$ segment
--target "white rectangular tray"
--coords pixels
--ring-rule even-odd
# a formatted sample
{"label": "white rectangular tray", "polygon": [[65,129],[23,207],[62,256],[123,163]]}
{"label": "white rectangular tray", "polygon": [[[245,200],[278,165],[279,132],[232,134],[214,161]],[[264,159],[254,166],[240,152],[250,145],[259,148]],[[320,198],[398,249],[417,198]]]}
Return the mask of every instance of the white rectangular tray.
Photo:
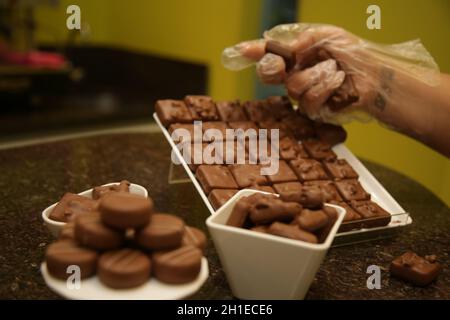
{"label": "white rectangular tray", "polygon": [[[361,229],[337,233],[335,240],[334,245],[340,245],[371,240],[378,238],[383,238],[391,235],[401,227],[404,227],[412,223],[412,219],[391,195],[387,191],[381,184],[356,157],[344,144],[340,144],[333,147],[333,150],[339,158],[345,159],[354,169],[358,173],[360,182],[364,189],[371,194],[371,199],[387,211],[391,213],[391,222],[387,226],[365,229]],[[179,159],[181,164],[202,198],[211,214],[216,213],[199,183],[185,161],[179,150],[176,146],[167,130],[160,121],[156,113],[154,112],[153,117],[171,146],[175,154]]]}

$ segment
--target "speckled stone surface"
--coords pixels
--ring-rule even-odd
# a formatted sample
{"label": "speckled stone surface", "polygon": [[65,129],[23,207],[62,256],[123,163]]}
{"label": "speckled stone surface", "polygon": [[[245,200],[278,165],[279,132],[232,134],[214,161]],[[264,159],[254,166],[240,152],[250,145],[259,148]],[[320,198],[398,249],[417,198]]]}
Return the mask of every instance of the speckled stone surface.
{"label": "speckled stone surface", "polygon": [[[162,134],[126,134],[99,136],[0,151],[0,166],[2,176],[0,180],[0,299],[56,299],[60,297],[46,287],[39,270],[47,244],[54,240],[42,221],[40,215],[42,210],[59,199],[65,191],[79,192],[100,184],[126,179],[146,187],[160,211],[174,213],[184,218],[188,224],[196,226],[206,231],[204,220],[210,215],[192,183],[168,184],[170,149]],[[365,162],[369,169],[411,215],[414,221],[412,225],[393,238],[333,248],[328,253],[307,295],[308,299],[450,299],[450,209],[422,186],[402,175],[374,164]],[[415,250],[419,255],[436,254],[445,268],[436,282],[426,288],[418,288],[389,277],[388,267],[391,260],[407,250]],[[194,295],[194,299],[229,299],[233,298],[211,240],[207,252],[210,269],[210,277],[200,291]],[[367,277],[366,270],[369,265],[381,266],[381,290],[369,290],[366,286]]]}

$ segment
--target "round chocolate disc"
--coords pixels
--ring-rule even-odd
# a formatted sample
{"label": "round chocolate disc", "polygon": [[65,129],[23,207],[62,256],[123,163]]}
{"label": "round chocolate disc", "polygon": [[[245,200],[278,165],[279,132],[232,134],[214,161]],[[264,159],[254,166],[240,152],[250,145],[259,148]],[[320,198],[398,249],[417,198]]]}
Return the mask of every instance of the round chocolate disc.
{"label": "round chocolate disc", "polygon": [[199,229],[193,227],[187,226],[186,225],[182,241],[182,246],[192,245],[198,248],[204,252],[206,245],[207,240],[205,234]]}
{"label": "round chocolate disc", "polygon": [[127,248],[108,252],[101,255],[98,264],[98,276],[101,282],[112,288],[119,289],[131,288],[141,285],[149,280],[151,269],[151,261],[149,257],[141,251]]}
{"label": "round chocolate disc", "polygon": [[149,224],[145,227],[137,231],[136,235],[136,239],[139,245],[140,245],[144,248],[154,250],[164,250],[176,248],[180,246],[183,237],[185,225],[182,219],[174,215],[159,213],[154,213],[151,218]]}
{"label": "round chocolate disc", "polygon": [[54,277],[65,280],[72,274],[68,268],[71,266],[75,266],[79,267],[81,279],[86,278],[95,274],[98,256],[97,252],[90,249],[81,247],[74,241],[65,239],[53,243],[48,246],[45,255],[48,272]]}
{"label": "round chocolate disc", "polygon": [[107,225],[112,227],[122,229],[144,227],[148,222],[153,210],[153,201],[149,198],[144,197],[128,193],[120,192],[115,192],[104,195],[100,200],[99,209],[102,221]]}

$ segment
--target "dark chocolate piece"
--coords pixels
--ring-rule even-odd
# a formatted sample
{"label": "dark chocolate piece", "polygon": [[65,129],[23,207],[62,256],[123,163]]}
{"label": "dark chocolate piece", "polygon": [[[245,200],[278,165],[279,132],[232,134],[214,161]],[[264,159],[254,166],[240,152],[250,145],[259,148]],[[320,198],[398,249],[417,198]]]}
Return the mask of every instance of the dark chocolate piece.
{"label": "dark chocolate piece", "polygon": [[176,216],[168,214],[156,213],[151,216],[150,222],[143,228],[136,231],[136,241],[143,248],[151,250],[164,250],[176,248],[180,246],[184,234],[185,226],[183,220]]}
{"label": "dark chocolate piece", "polygon": [[196,172],[196,176],[198,180],[206,194],[208,194],[214,189],[237,189],[238,187],[230,171],[226,166],[216,165],[200,165]]}
{"label": "dark chocolate piece", "polygon": [[72,220],[75,216],[80,214],[89,213],[96,210],[98,203],[94,200],[86,197],[71,193],[66,193],[61,199],[58,203],[53,209],[49,215],[49,218],[54,221],[65,222]]}
{"label": "dark chocolate piece", "polygon": [[356,179],[359,177],[355,170],[351,167],[345,159],[338,159],[334,161],[324,161],[323,164],[326,170],[332,178],[337,179]]}
{"label": "dark chocolate piece", "polygon": [[187,107],[183,101],[175,100],[159,100],[156,102],[155,109],[158,117],[162,124],[166,127],[173,123],[189,123],[193,121],[193,119]]}
{"label": "dark chocolate piece", "polygon": [[323,195],[323,201],[325,202],[338,201],[342,201],[342,198],[339,193],[336,187],[332,181],[307,181],[306,183],[305,181],[305,186],[314,186],[318,187],[321,191]]}
{"label": "dark chocolate piece", "polygon": [[391,220],[391,214],[385,210],[376,203],[372,201],[351,201],[350,204],[355,211],[364,219],[369,219],[362,221],[361,227],[369,228],[380,227],[385,226],[389,224]]}
{"label": "dark chocolate piece", "polygon": [[286,160],[293,160],[299,158],[309,158],[308,154],[306,152],[303,147],[304,146],[300,144],[295,140],[290,137],[282,137],[279,142],[279,146],[280,158]]}
{"label": "dark chocolate piece", "polygon": [[294,114],[294,111],[291,103],[288,97],[284,96],[271,96],[266,99],[268,103],[273,116],[278,120],[280,120],[284,118]]}
{"label": "dark chocolate piece", "polygon": [[217,110],[221,120],[224,121],[228,122],[237,121],[246,121],[248,120],[247,116],[246,116],[243,108],[240,104],[239,100],[234,100],[236,101],[229,101],[217,102],[216,105]]}
{"label": "dark chocolate piece", "polygon": [[335,181],[335,185],[337,188],[342,197],[347,201],[356,200],[366,200],[370,199],[370,194],[367,193],[361,185],[358,180],[354,179],[347,179],[345,180],[341,180]]}
{"label": "dark chocolate piece", "polygon": [[130,182],[126,181],[127,180],[122,180],[119,184],[115,184],[107,186],[102,186],[94,187],[92,191],[92,197],[95,201],[99,199],[103,196],[109,193],[114,192],[129,192]]}
{"label": "dark chocolate piece", "polygon": [[98,276],[101,282],[107,286],[116,289],[123,289],[136,287],[143,284],[149,280],[151,272],[151,261],[147,256],[147,255],[138,250],[125,248],[119,250],[107,252],[101,255],[98,264]]}
{"label": "dark chocolate piece", "polygon": [[300,202],[302,193],[302,186],[300,182],[288,182],[284,183],[274,184],[273,187],[283,201],[294,202]]}
{"label": "dark chocolate piece", "polygon": [[217,210],[221,207],[232,197],[239,191],[235,189],[215,189],[210,192],[210,193],[208,197],[209,200],[214,209]]}
{"label": "dark chocolate piece", "polygon": [[435,256],[426,256],[423,258],[412,252],[409,251],[393,260],[390,266],[390,274],[393,276],[409,282],[418,286],[426,286],[435,280],[442,270],[442,266],[437,262]]}
{"label": "dark chocolate piece", "polygon": [[297,113],[295,115],[291,115],[287,117],[282,120],[291,131],[297,140],[303,140],[315,137],[315,130],[312,121],[308,118]]}
{"label": "dark chocolate piece", "polygon": [[240,189],[246,188],[253,185],[264,185],[268,184],[268,180],[267,180],[266,176],[261,175],[261,165],[251,165],[245,164],[243,165],[234,165],[228,166],[231,172],[234,177],[237,184]]}
{"label": "dark chocolate piece", "polygon": [[328,224],[329,218],[327,214],[322,210],[317,210],[303,209],[296,219],[298,226],[302,229],[310,232],[314,232],[324,227]]}
{"label": "dark chocolate piece", "polygon": [[181,242],[181,246],[192,246],[196,247],[202,251],[204,253],[206,246],[207,241],[206,236],[200,229],[194,227],[186,226],[185,228],[183,237]]}
{"label": "dark chocolate piece", "polygon": [[201,269],[202,255],[201,250],[193,246],[184,246],[177,249],[170,251],[157,252],[152,255],[153,269],[154,274],[157,279],[163,282],[173,284],[180,284],[190,282],[196,279]]}
{"label": "dark chocolate piece", "polygon": [[343,83],[328,100],[327,103],[329,107],[332,111],[337,111],[342,109],[358,101],[359,99],[359,95],[352,78],[347,74]]}
{"label": "dark chocolate piece", "polygon": [[123,244],[124,238],[124,233],[114,229],[110,228],[103,224],[100,218],[100,214],[96,211],[91,214],[85,215],[81,215],[75,218],[75,238],[81,245],[98,250],[109,250],[118,248]]}
{"label": "dark chocolate piece", "polygon": [[343,127],[331,124],[330,124],[315,122],[314,124],[316,133],[319,139],[320,140],[329,144],[333,146],[337,144],[341,143],[345,141],[347,137],[347,133]]}
{"label": "dark chocolate piece", "polygon": [[301,182],[311,180],[323,180],[329,178],[323,168],[322,164],[316,160],[312,159],[299,159],[291,160],[289,163],[292,168],[295,172]]}
{"label": "dark chocolate piece", "polygon": [[268,233],[279,236],[296,240],[304,241],[310,243],[318,243],[317,237],[312,233],[302,230],[296,225],[291,225],[279,222],[273,222],[268,229]]}
{"label": "dark chocolate piece", "polygon": [[263,100],[254,100],[250,101],[246,101],[243,106],[250,121],[258,122],[270,120],[275,120],[275,118],[273,117],[268,104],[267,101]]}
{"label": "dark chocolate piece", "polygon": [[216,106],[214,102],[211,97],[207,96],[187,95],[184,100],[190,112],[193,119],[194,120],[211,121],[215,121],[219,120],[219,116],[217,112]]}
{"label": "dark chocolate piece", "polygon": [[249,216],[251,220],[254,224],[267,224],[276,221],[283,221],[290,222],[295,216],[301,212],[302,208],[298,203],[292,202],[284,202],[278,197],[274,195],[270,195],[257,193],[247,197],[246,201],[251,204],[249,211],[250,212]]}
{"label": "dark chocolate piece", "polygon": [[285,62],[286,66],[286,71],[288,71],[294,67],[296,62],[296,54],[294,48],[291,48],[290,46],[274,40],[270,40],[266,42],[266,45],[265,49],[266,53],[271,53],[282,57]]}
{"label": "dark chocolate piece", "polygon": [[111,193],[106,195],[100,200],[99,209],[102,221],[108,226],[121,229],[144,227],[148,223],[153,210],[153,201],[149,198],[127,193],[118,193]]}
{"label": "dark chocolate piece", "polygon": [[302,144],[304,147],[307,153],[313,158],[317,160],[329,160],[336,159],[337,155],[331,150],[331,145],[325,142],[318,140],[307,140],[302,142]]}
{"label": "dark chocolate piece", "polygon": [[80,247],[75,241],[67,240],[61,240],[51,244],[47,247],[45,256],[48,272],[56,278],[65,280],[74,273],[68,273],[68,267],[74,265],[80,267],[80,278],[83,279],[91,276],[95,274],[97,263],[98,255],[96,251],[86,248]]}
{"label": "dark chocolate piece", "polygon": [[295,173],[294,172],[284,160],[279,160],[279,165],[278,172],[275,174],[271,175],[267,175],[268,180],[272,183],[279,183],[297,181],[298,179]]}

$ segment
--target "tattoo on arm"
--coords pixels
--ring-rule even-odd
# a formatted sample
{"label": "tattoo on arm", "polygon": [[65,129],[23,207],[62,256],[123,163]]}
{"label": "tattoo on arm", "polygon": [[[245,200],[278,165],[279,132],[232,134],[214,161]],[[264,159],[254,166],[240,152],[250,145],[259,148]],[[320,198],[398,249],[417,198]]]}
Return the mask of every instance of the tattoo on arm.
{"label": "tattoo on arm", "polygon": [[388,96],[392,94],[391,82],[392,82],[395,76],[395,74],[393,70],[389,68],[385,67],[385,68],[381,69],[380,76],[380,80],[381,92],[378,92],[378,93],[375,99],[375,105],[380,111],[384,111],[386,107],[387,103],[386,100],[386,96]]}

